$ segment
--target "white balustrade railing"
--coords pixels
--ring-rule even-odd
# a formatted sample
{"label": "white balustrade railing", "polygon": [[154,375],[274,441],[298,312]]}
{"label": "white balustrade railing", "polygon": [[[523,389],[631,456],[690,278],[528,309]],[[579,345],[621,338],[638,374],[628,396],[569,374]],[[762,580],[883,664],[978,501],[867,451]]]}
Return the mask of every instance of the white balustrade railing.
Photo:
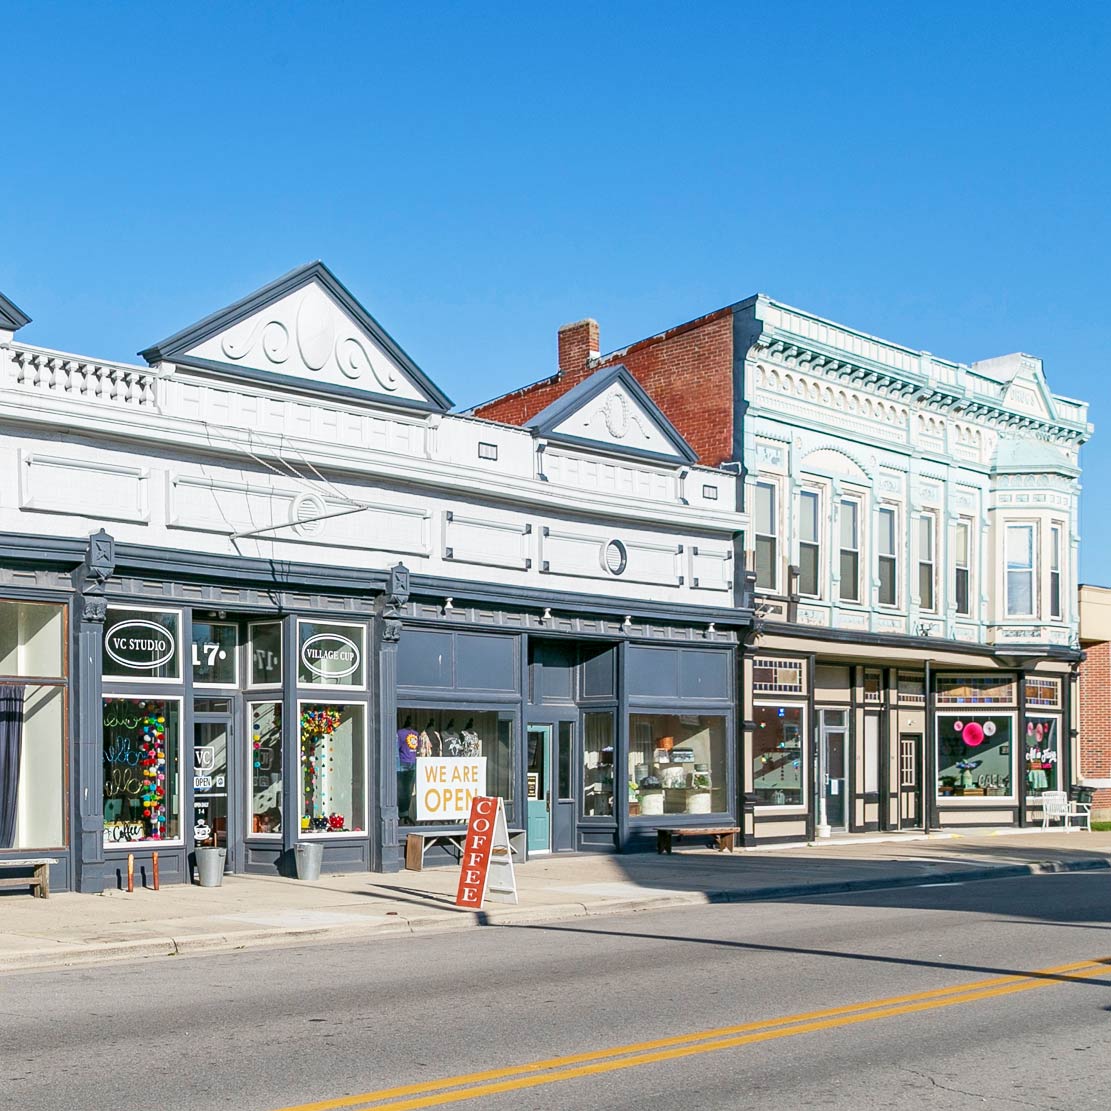
{"label": "white balustrade railing", "polygon": [[19,389],[67,396],[79,400],[154,408],[157,404],[157,375],[149,369],[123,364],[92,362],[75,355],[10,344],[7,349],[10,360],[0,359],[0,366],[8,362],[3,384]]}

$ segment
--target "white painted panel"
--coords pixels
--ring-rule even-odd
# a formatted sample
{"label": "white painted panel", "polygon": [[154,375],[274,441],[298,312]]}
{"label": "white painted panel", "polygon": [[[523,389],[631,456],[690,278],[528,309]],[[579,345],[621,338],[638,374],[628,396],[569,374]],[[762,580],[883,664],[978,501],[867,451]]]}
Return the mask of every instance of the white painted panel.
{"label": "white painted panel", "polygon": [[[311,502],[303,499],[303,489],[177,475],[169,478],[168,527],[230,534],[255,532],[259,536],[282,542],[386,551],[423,556],[430,554],[431,513],[424,508],[363,504],[356,508],[341,499],[313,495]],[[308,516],[322,519],[301,524]]]}
{"label": "white painted panel", "polygon": [[728,549],[713,549],[700,545],[691,547],[691,585],[694,590],[729,591],[733,584],[733,552]]}
{"label": "white painted panel", "polygon": [[149,472],[141,468],[20,450],[20,509],[74,515],[119,521],[144,522],[149,521],[147,488]]}
{"label": "white painted panel", "polygon": [[[542,530],[540,541],[541,573],[551,574],[668,586],[680,586],[681,574],[679,568],[683,545],[657,544],[605,533],[574,532],[549,526]],[[605,568],[605,547],[614,538],[624,544],[627,554],[627,566],[621,575],[613,575]]]}
{"label": "white painted panel", "polygon": [[484,566],[527,570],[530,564],[531,525],[515,522],[503,522],[460,515],[449,510],[445,515],[444,538],[444,558],[452,562],[466,562]]}

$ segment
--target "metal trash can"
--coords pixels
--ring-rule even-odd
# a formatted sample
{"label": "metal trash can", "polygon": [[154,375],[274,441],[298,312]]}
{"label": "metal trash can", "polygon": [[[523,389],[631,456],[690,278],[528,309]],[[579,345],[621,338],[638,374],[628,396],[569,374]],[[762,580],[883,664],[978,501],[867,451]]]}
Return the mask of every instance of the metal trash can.
{"label": "metal trash can", "polygon": [[295,845],[294,851],[297,879],[307,881],[315,881],[319,879],[322,861],[323,847],[322,843],[306,842]]}
{"label": "metal trash can", "polygon": [[214,847],[198,847],[195,851],[198,878],[201,887],[221,887],[223,877],[226,857],[226,849]]}
{"label": "metal trash can", "polygon": [[1079,785],[1075,785],[1071,788],[1070,795],[1071,799],[1079,804],[1092,805],[1094,794],[1094,788]]}

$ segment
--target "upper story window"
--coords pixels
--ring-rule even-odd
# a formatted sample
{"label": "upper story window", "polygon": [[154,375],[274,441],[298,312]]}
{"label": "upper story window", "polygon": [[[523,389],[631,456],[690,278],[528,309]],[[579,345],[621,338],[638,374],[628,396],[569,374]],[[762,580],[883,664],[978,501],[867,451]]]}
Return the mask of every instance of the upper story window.
{"label": "upper story window", "polygon": [[878,605],[895,606],[898,598],[897,585],[896,524],[896,508],[889,506],[883,506],[878,509],[876,542],[877,550],[879,587],[877,597]]}
{"label": "upper story window", "polygon": [[971,535],[971,523],[966,520],[961,520],[954,527],[954,596],[957,615],[967,616],[971,614],[970,563]]}
{"label": "upper story window", "polygon": [[842,499],[840,506],[840,600],[856,602],[860,600],[860,569],[859,502],[854,499]]}
{"label": "upper story window", "polygon": [[754,517],[755,539],[755,558],[756,584],[759,589],[776,590],[778,559],[777,497],[777,485],[767,482],[757,482],[755,489],[755,512]]}
{"label": "upper story window", "polygon": [[1005,533],[1006,587],[1006,616],[1033,616],[1035,612],[1035,526],[1031,523],[1007,524]]}
{"label": "upper story window", "polygon": [[801,490],[799,496],[799,535],[800,539],[799,564],[800,569],[798,590],[800,594],[813,597],[820,596],[820,493],[815,490]]}
{"label": "upper story window", "polygon": [[931,611],[936,610],[936,567],[935,544],[935,519],[929,514],[922,514],[917,519],[919,604],[922,610]]}
{"label": "upper story window", "polygon": [[1062,529],[1060,525],[1055,524],[1050,526],[1050,616],[1055,619],[1060,619],[1062,615],[1062,592],[1061,588],[1062,576],[1061,570],[1062,560]]}

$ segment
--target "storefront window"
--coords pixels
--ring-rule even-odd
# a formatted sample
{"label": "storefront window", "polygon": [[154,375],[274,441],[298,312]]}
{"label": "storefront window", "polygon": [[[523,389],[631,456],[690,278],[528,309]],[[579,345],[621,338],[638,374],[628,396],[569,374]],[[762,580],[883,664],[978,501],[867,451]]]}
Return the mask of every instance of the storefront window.
{"label": "storefront window", "polygon": [[725,811],[727,807],[726,719],[721,716],[658,714],[632,714],[630,718],[630,740],[627,782],[631,815],[701,814]]}
{"label": "storefront window", "polygon": [[66,674],[64,665],[65,609],[63,605],[15,601],[0,601],[0,675],[24,678],[60,678]]}
{"label": "storefront window", "polygon": [[199,621],[194,620],[192,627],[192,670],[194,686],[238,686],[238,628],[235,624]]}
{"label": "storefront window", "polygon": [[803,707],[791,705],[756,705],[754,709],[755,730],[752,739],[752,789],[761,805],[786,806],[802,805],[804,801],[805,760],[804,756]]}
{"label": "storefront window", "polygon": [[251,730],[250,758],[252,767],[250,804],[251,832],[257,835],[275,835],[281,833],[283,814],[282,755],[282,704],[278,702],[251,703],[249,709]]}
{"label": "storefront window", "polygon": [[108,697],[103,700],[104,838],[106,846],[141,841],[177,840],[180,836],[179,739],[180,706],[178,700]]}
{"label": "storefront window", "polygon": [[330,686],[362,689],[365,685],[364,641],[365,629],[360,625],[326,623],[311,621],[298,621],[298,680],[300,685],[315,686]]}
{"label": "storefront window", "polygon": [[1060,759],[1059,730],[1059,719],[1055,717],[1027,718],[1024,756],[1028,793],[1035,794],[1060,789],[1059,765]]}
{"label": "storefront window", "polygon": [[1012,752],[1013,722],[1009,715],[938,715],[938,796],[967,797],[1009,797],[1013,796],[1012,781],[1013,756]]}
{"label": "storefront window", "polygon": [[252,686],[263,686],[280,685],[282,681],[282,625],[280,621],[253,623],[249,627],[251,647],[250,658],[250,682]]}
{"label": "storefront window", "polygon": [[465,823],[469,814],[469,799],[479,794],[504,798],[507,818],[513,817],[513,721],[502,712],[409,707],[398,710],[395,759],[399,820],[402,825],[448,825]]}
{"label": "storefront window", "polygon": [[614,813],[614,715],[611,711],[585,713],[583,717],[583,817],[611,817]]}
{"label": "storefront window", "polygon": [[60,847],[65,844],[65,725],[66,721],[65,654],[65,609],[64,605],[0,600],[0,850]]}
{"label": "storefront window", "polygon": [[104,635],[103,672],[105,677],[139,682],[159,680],[176,681],[181,680],[180,627],[179,611],[160,611],[114,608],[107,609]]}
{"label": "storefront window", "polygon": [[300,825],[302,833],[315,834],[361,833],[365,830],[366,751],[366,707],[361,704],[304,703],[300,703],[300,745],[302,800]]}

